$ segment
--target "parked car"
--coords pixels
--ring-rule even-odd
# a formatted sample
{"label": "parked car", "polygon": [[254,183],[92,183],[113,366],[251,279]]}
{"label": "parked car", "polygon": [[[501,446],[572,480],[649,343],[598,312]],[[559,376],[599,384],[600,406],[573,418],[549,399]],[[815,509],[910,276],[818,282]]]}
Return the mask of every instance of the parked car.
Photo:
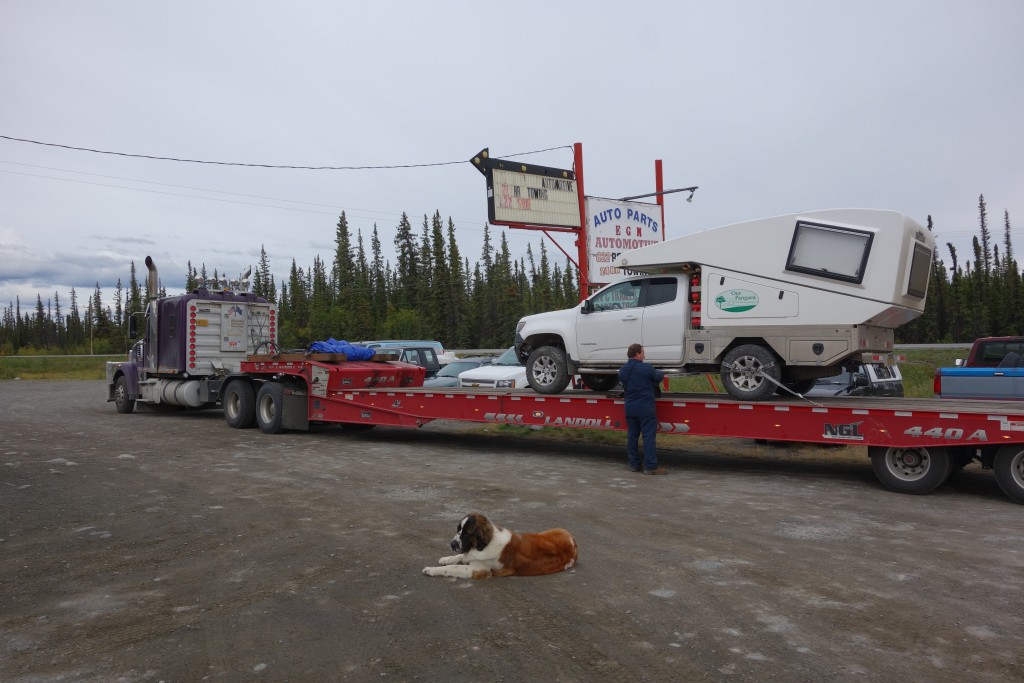
{"label": "parked car", "polygon": [[815,386],[803,395],[812,397],[843,396],[891,396],[900,397],[905,396],[901,372],[897,366],[878,363],[860,363],[854,372],[845,369],[839,374],[831,377],[821,378],[816,381]]}
{"label": "parked car", "polygon": [[424,383],[424,387],[432,388],[459,387],[458,375],[464,372],[475,369],[493,362],[494,357],[480,357],[478,358],[461,358],[444,365],[433,378],[427,379]]}
{"label": "parked car", "polygon": [[360,342],[361,345],[371,348],[396,348],[429,346],[434,348],[439,363],[443,366],[457,359],[453,353],[446,352],[441,342],[434,340],[374,340]]}
{"label": "parked car", "polygon": [[381,350],[399,353],[397,360],[404,362],[414,364],[425,368],[426,372],[425,377],[427,379],[433,378],[439,372],[442,367],[437,357],[436,350],[433,346],[407,346],[403,347],[387,347]]}
{"label": "parked car", "polygon": [[492,364],[463,372],[459,376],[459,387],[472,387],[502,389],[521,389],[529,386],[527,379],[525,367],[520,361],[513,346],[500,355]]}

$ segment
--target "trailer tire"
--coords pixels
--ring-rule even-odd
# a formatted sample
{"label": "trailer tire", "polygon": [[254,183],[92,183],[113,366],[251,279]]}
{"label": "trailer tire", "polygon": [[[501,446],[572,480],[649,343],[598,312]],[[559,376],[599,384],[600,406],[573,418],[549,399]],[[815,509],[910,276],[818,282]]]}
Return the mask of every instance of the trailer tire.
{"label": "trailer tire", "polygon": [[619,380],[617,375],[591,374],[580,375],[581,381],[586,388],[593,391],[607,391],[615,387]]}
{"label": "trailer tire", "polygon": [[777,382],[781,377],[782,370],[779,359],[769,350],[757,344],[744,344],[734,348],[724,358],[721,370],[721,379],[726,390],[732,397],[742,400],[761,401],[769,398],[778,390],[778,385],[771,381],[769,377]]}
{"label": "trailer tire", "polygon": [[945,447],[929,448],[912,448],[878,447],[869,447],[869,454],[875,475],[886,488],[896,492],[919,495],[929,493],[948,479],[953,467],[953,459]]}
{"label": "trailer tire", "polygon": [[222,396],[222,401],[225,419],[229,426],[236,429],[249,428],[255,425],[256,417],[256,403],[255,392],[251,383],[244,380],[236,380],[229,383]]}
{"label": "trailer tire", "polygon": [[565,352],[560,348],[552,346],[544,346],[535,350],[530,354],[526,364],[527,378],[530,385],[537,393],[549,395],[558,394],[565,390],[570,380]]}
{"label": "trailer tire", "polygon": [[133,412],[136,400],[132,399],[128,390],[127,381],[124,375],[120,375],[115,382],[114,395],[114,401],[118,413],[124,414],[128,414]]}
{"label": "trailer tire", "polygon": [[994,473],[999,486],[1010,499],[1019,504],[1024,504],[1024,447],[1020,444],[1008,444],[1001,447],[995,456],[993,464]]}
{"label": "trailer tire", "polygon": [[255,411],[257,424],[263,433],[272,434],[278,434],[287,430],[282,426],[283,420],[285,385],[279,382],[269,381],[264,383],[257,393]]}

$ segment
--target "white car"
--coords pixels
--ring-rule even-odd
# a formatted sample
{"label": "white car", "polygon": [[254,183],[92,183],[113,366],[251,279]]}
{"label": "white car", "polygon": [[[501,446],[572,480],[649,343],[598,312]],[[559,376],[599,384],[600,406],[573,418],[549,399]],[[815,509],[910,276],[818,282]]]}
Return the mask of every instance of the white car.
{"label": "white car", "polygon": [[459,382],[459,387],[477,387],[487,389],[521,389],[529,386],[527,379],[525,366],[521,364],[515,352],[515,348],[511,347],[506,351],[491,364],[465,371],[458,376]]}

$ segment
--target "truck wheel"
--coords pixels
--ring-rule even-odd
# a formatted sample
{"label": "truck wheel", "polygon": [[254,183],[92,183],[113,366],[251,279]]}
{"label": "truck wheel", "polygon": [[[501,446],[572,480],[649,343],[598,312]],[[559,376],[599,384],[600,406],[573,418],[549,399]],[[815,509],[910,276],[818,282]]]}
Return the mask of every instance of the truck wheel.
{"label": "truck wheel", "polygon": [[929,493],[947,480],[952,469],[953,460],[946,448],[921,448],[869,447],[869,454],[875,475],[886,488],[900,493],[917,494]]}
{"label": "truck wheel", "polygon": [[115,405],[118,413],[125,414],[132,413],[135,406],[135,399],[130,398],[130,396],[127,385],[127,381],[123,374],[117,378],[115,383],[114,396]]}
{"label": "truck wheel", "polygon": [[277,434],[285,431],[282,425],[283,418],[284,398],[285,386],[279,382],[269,381],[264,383],[257,394],[256,401],[256,421],[261,431],[268,434]]}
{"label": "truck wheel", "polygon": [[586,374],[580,376],[582,383],[589,389],[593,391],[607,391],[613,388],[618,382],[618,375],[612,375]]}
{"label": "truck wheel", "polygon": [[999,486],[1010,499],[1019,504],[1024,504],[1024,448],[1019,444],[1010,444],[1002,446],[995,456],[993,466],[996,479]]}
{"label": "truck wheel", "polygon": [[237,380],[229,383],[223,394],[222,400],[225,419],[229,426],[236,429],[249,428],[255,424],[256,416],[256,406],[255,393],[251,383],[243,380]]}
{"label": "truck wheel", "polygon": [[555,346],[544,346],[535,350],[530,354],[526,364],[528,382],[535,391],[542,394],[558,394],[565,390],[570,381],[565,352]]}
{"label": "truck wheel", "polygon": [[781,377],[780,361],[767,349],[757,344],[745,344],[735,348],[726,355],[722,364],[721,377],[726,390],[733,397],[742,400],[760,401],[771,397],[778,387],[775,383],[766,378],[766,376],[778,381]]}

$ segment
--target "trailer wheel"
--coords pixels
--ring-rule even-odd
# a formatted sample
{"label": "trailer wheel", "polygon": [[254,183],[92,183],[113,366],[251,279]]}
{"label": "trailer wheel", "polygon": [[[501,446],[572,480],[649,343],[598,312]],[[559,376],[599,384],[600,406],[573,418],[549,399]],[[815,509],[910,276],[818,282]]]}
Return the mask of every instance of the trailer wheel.
{"label": "trailer wheel", "polygon": [[738,346],[728,353],[722,363],[721,378],[727,392],[736,399],[758,401],[767,399],[774,394],[779,386],[767,378],[777,381],[782,377],[780,363],[771,351],[757,344],[747,344]]}
{"label": "trailer wheel", "polygon": [[242,380],[236,380],[229,383],[223,394],[222,400],[225,419],[229,426],[236,429],[249,428],[254,426],[256,418],[256,402],[254,389],[250,382]]}
{"label": "trailer wheel", "polygon": [[286,431],[282,425],[283,417],[285,386],[279,382],[269,381],[264,383],[257,394],[255,415],[257,424],[262,432],[269,434],[277,434]]}
{"label": "trailer wheel", "polygon": [[1024,504],[1024,447],[1019,444],[1006,444],[995,455],[993,466],[997,483],[1006,495],[1016,503]]}
{"label": "trailer wheel", "polygon": [[115,405],[118,413],[125,414],[132,413],[135,406],[135,399],[130,398],[126,379],[124,375],[120,375],[115,382],[114,397]]}
{"label": "trailer wheel", "polygon": [[953,466],[953,460],[946,448],[922,448],[869,447],[869,454],[875,475],[886,488],[900,493],[917,494],[929,493],[948,479]]}
{"label": "trailer wheel", "polygon": [[613,388],[619,381],[617,375],[588,374],[580,375],[581,382],[589,389],[593,391],[607,391]]}
{"label": "trailer wheel", "polygon": [[530,354],[526,364],[527,378],[530,385],[536,392],[543,394],[558,394],[565,390],[570,381],[565,352],[559,348],[552,346],[545,346],[537,349]]}

